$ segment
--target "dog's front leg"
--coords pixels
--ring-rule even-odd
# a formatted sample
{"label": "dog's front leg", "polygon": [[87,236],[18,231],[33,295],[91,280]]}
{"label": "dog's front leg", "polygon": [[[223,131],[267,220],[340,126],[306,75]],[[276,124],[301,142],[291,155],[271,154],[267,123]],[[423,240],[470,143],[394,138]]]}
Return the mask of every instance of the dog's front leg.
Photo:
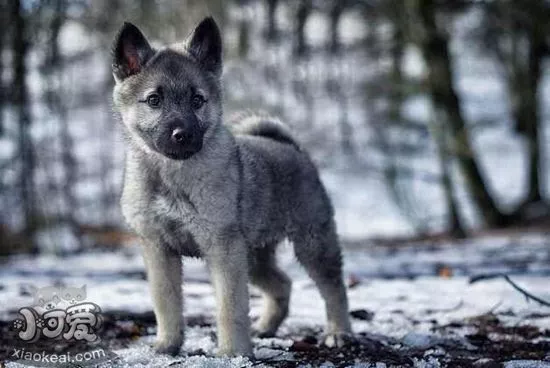
{"label": "dog's front leg", "polygon": [[252,356],[252,348],[250,336],[249,304],[248,291],[248,274],[246,246],[238,245],[234,247],[218,248],[209,252],[206,257],[211,275],[211,280],[215,289],[216,301],[218,341],[218,355],[239,355]]}
{"label": "dog's front leg", "polygon": [[143,247],[143,254],[147,271],[150,292],[152,296],[155,315],[157,322],[157,340],[155,344],[155,350],[159,353],[165,353],[174,355],[178,353],[183,342],[182,287],[182,257],[166,246],[149,243],[145,243]]}

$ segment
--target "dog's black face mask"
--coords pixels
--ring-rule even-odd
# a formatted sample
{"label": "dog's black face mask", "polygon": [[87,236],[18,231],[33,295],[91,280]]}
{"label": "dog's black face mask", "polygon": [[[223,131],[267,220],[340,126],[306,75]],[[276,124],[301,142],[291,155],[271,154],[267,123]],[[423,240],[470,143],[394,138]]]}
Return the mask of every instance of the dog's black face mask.
{"label": "dog's black face mask", "polygon": [[201,150],[206,130],[210,124],[205,120],[205,112],[207,101],[204,92],[198,92],[196,88],[191,87],[186,89],[176,90],[160,86],[146,96],[142,102],[147,104],[151,109],[158,110],[156,122],[150,131],[140,131],[140,134],[145,141],[150,143],[156,151],[172,159],[179,160],[189,158]]}
{"label": "dog's black face mask", "polygon": [[212,126],[220,123],[222,111],[221,90],[221,38],[217,26],[211,18],[206,18],[195,30],[187,42],[158,52],[154,51],[139,30],[131,24],[125,24],[115,41],[113,52],[113,73],[117,82],[114,95],[116,106],[121,113],[125,125],[131,134],[132,139],[136,139],[144,148],[152,150],[174,160],[186,160],[202,150],[204,140]]}

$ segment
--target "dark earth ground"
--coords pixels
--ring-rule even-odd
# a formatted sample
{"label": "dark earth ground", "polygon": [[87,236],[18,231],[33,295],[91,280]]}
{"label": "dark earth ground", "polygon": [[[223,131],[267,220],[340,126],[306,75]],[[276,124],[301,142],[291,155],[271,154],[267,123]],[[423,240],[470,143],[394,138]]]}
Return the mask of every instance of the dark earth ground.
{"label": "dark earth ground", "polygon": [[[413,367],[418,360],[427,360],[431,357],[437,358],[443,367],[503,367],[503,363],[513,360],[532,360],[547,361],[550,367],[550,331],[541,329],[531,325],[512,327],[503,326],[500,322],[498,314],[489,313],[485,315],[444,326],[434,324],[432,329],[442,337],[411,346],[392,338],[361,333],[343,349],[331,348],[320,345],[321,332],[312,330],[297,331],[291,335],[279,337],[293,340],[293,344],[287,348],[281,347],[281,355],[291,351],[293,358],[280,358],[277,354],[273,358],[256,360],[253,364],[277,367],[295,367],[308,363],[315,367],[329,361],[337,367],[345,367],[360,362],[370,362],[385,363],[387,367]],[[141,337],[151,335],[156,327],[153,313],[133,314],[122,312],[104,313],[104,322],[102,330],[102,347],[107,350],[114,350],[128,347]],[[0,322],[0,356],[9,356],[13,349],[14,333],[9,322]],[[211,316],[189,316],[186,321],[189,326],[211,327],[213,323]],[[55,352],[61,352],[68,348],[72,351],[78,350],[78,346],[56,344]],[[352,311],[353,318],[369,318],[369,313],[365,311]],[[472,331],[463,338],[456,332],[466,328]],[[202,350],[187,353],[190,355],[205,355]],[[40,346],[34,344],[33,348],[40,350]],[[50,343],[44,347],[51,349]],[[177,366],[177,361],[170,365]],[[539,341],[545,337],[547,341]]]}

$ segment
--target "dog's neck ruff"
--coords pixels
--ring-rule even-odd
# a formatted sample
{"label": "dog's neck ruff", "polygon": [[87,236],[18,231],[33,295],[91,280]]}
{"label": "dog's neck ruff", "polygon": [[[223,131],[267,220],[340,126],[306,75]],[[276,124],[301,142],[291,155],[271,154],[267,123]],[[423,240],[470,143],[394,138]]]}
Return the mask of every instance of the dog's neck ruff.
{"label": "dog's neck ruff", "polygon": [[171,190],[182,191],[190,193],[200,188],[204,182],[212,182],[216,180],[222,180],[233,160],[237,160],[237,145],[233,136],[227,128],[222,124],[216,124],[211,131],[205,134],[203,148],[198,152],[186,160],[173,160],[155,151],[146,151],[141,147],[134,145],[130,146],[130,154],[140,162],[144,162],[143,168],[154,168],[153,172],[148,172],[147,175],[157,175],[163,185]]}

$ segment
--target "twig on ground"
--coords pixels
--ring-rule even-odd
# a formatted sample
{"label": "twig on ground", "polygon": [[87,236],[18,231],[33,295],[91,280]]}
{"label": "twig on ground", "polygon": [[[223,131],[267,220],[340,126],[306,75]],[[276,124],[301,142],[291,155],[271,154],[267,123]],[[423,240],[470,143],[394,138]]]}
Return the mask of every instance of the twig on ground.
{"label": "twig on ground", "polygon": [[476,282],[488,280],[505,276],[505,274],[501,273],[489,273],[485,274],[481,274],[474,276],[471,277],[469,281],[470,284],[476,283]]}
{"label": "twig on ground", "polygon": [[528,300],[530,299],[535,301],[542,305],[550,307],[550,302],[549,302],[534,295],[528,292],[519,286],[508,277],[510,276],[505,275],[504,278],[511,286],[519,292],[523,294]]}
{"label": "twig on ground", "polygon": [[542,305],[550,307],[550,302],[543,299],[537,296],[532,294],[521,287],[513,281],[512,281],[508,275],[500,273],[492,273],[490,274],[483,274],[472,277],[469,282],[472,284],[477,282],[486,280],[496,278],[502,277],[508,283],[517,291],[526,297],[527,300],[533,300]]}
{"label": "twig on ground", "polygon": [[278,354],[266,359],[254,359],[256,360],[252,362],[252,366],[257,366],[261,364],[266,364],[271,363],[280,362],[279,358],[286,352],[284,351],[283,351],[279,353]]}

